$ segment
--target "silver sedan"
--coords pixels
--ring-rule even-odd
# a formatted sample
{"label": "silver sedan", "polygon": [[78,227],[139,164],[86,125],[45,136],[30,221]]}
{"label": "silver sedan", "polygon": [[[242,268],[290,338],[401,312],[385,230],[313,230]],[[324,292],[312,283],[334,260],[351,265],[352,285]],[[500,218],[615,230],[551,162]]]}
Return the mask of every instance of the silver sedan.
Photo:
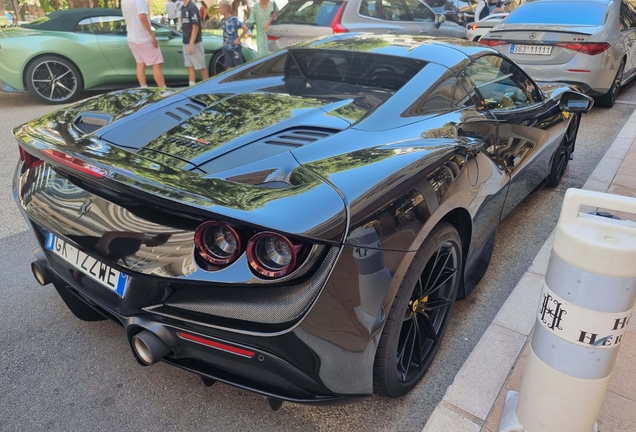
{"label": "silver sedan", "polygon": [[322,1],[306,0],[291,0],[280,12],[271,24],[267,33],[270,53],[312,39],[340,33],[361,32],[380,34],[466,38],[466,29],[452,22],[446,22],[444,15],[437,14],[422,0],[326,0]]}
{"label": "silver sedan", "polygon": [[500,24],[481,38],[480,42],[491,47],[508,56],[533,78],[540,81],[563,82],[577,85],[582,91],[597,98],[597,104],[604,107],[613,107],[621,86],[635,76],[636,68],[636,0],[544,0],[525,4],[514,11]]}

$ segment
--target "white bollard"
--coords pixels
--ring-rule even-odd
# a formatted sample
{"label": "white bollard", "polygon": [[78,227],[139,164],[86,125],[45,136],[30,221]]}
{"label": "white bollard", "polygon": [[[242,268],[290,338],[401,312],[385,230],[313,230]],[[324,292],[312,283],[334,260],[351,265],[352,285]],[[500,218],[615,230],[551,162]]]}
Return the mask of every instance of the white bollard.
{"label": "white bollard", "polygon": [[614,365],[636,301],[636,223],[579,213],[580,206],[590,206],[636,214],[636,199],[570,188],[565,195],[544,284],[528,357],[525,367],[520,393],[508,392],[499,432],[591,432],[596,430],[596,421],[602,405]]}

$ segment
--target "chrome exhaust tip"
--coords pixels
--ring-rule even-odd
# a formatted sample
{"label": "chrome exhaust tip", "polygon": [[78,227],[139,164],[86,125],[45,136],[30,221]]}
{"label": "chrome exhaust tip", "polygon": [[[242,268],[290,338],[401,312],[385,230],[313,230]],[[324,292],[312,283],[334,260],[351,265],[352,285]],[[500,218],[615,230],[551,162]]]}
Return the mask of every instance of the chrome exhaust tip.
{"label": "chrome exhaust tip", "polygon": [[155,334],[148,330],[145,330],[132,337],[132,345],[136,355],[145,365],[151,365],[156,363],[162,359],[166,355],[171,352],[171,349]]}
{"label": "chrome exhaust tip", "polygon": [[51,283],[51,279],[48,272],[46,268],[40,261],[36,260],[31,263],[31,269],[34,277],[40,286],[45,286]]}

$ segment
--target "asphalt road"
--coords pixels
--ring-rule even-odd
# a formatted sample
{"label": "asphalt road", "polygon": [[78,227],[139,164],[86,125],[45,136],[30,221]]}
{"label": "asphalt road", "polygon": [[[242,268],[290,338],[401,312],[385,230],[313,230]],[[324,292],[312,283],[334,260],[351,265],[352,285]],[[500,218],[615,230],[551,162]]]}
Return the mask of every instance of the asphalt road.
{"label": "asphalt road", "polygon": [[171,431],[420,431],[457,372],[556,224],[565,189],[583,185],[636,106],[636,86],[623,92],[620,103],[610,110],[595,109],[583,119],[575,154],[566,177],[558,188],[543,190],[528,198],[502,222],[493,260],[482,282],[468,299],[458,303],[443,345],[428,374],[412,393],[396,401],[374,396],[360,403],[337,407],[317,407],[286,404],[277,412],[271,412],[264,398],[221,384],[206,389],[196,376],[163,364],[144,368],[135,363],[122,329],[110,322],[83,323],[72,316],[52,287],[41,288],[34,281],[29,268],[36,243],[11,198],[10,184],[18,152],[10,132],[14,126],[52,110],[24,94],[0,94],[0,148],[6,156],[0,166],[0,327],[0,431],[148,431],[152,430]]}

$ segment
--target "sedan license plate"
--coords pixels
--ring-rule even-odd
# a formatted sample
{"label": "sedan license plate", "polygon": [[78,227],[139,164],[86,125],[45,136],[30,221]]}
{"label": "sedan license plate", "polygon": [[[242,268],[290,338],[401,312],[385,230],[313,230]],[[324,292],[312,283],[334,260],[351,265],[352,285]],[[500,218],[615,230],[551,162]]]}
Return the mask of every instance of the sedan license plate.
{"label": "sedan license plate", "polygon": [[127,275],[97,260],[81,251],[56,235],[48,233],[46,238],[45,247],[90,278],[94,280],[123,298],[128,278]]}
{"label": "sedan license plate", "polygon": [[514,54],[531,55],[542,55],[547,56],[551,55],[552,50],[552,46],[548,45],[523,45],[513,44],[510,49],[510,53]]}
{"label": "sedan license plate", "polygon": [[298,44],[304,41],[301,39],[288,39],[288,45],[290,46]]}

